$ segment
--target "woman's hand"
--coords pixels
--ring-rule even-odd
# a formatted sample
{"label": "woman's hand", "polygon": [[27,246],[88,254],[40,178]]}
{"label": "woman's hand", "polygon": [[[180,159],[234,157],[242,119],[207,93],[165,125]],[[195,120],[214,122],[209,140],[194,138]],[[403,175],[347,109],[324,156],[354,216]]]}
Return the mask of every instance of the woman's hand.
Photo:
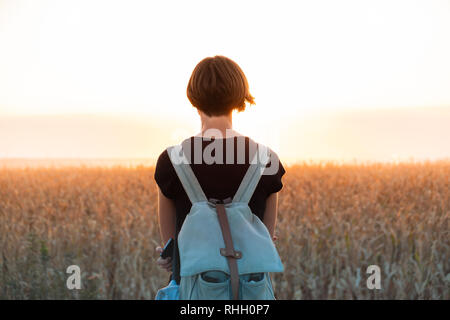
{"label": "woman's hand", "polygon": [[[164,259],[161,257],[160,256],[157,260],[157,264],[162,268],[169,272],[173,271],[172,270],[172,266],[171,257]],[[160,255],[163,250],[164,249],[159,246],[156,249],[156,250]]]}

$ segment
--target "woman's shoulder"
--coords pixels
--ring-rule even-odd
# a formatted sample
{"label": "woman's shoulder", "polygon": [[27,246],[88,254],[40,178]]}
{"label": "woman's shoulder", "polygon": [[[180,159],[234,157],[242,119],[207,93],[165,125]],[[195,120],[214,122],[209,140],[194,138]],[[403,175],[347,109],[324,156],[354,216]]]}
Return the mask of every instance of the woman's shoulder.
{"label": "woman's shoulder", "polygon": [[167,149],[165,149],[165,150],[161,152],[157,159],[155,169],[155,177],[158,176],[163,176],[167,175],[170,171],[170,158],[168,154]]}
{"label": "woman's shoulder", "polygon": [[161,191],[167,198],[174,199],[178,191],[177,177],[166,148],[159,156],[157,160],[154,172],[154,178]]}

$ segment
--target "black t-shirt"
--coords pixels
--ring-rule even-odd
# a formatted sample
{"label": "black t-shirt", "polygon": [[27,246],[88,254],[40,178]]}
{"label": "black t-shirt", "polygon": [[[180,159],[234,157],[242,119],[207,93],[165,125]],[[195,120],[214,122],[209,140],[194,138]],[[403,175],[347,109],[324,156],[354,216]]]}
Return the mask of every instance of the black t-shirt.
{"label": "black t-shirt", "polygon": [[[224,199],[234,196],[248,168],[256,150],[256,142],[245,136],[245,163],[239,163],[237,152],[238,146],[237,137],[222,138],[223,152],[225,156],[227,145],[230,145],[228,139],[234,139],[234,154],[234,161],[230,164],[225,162],[208,164],[202,159],[201,163],[196,163],[194,156],[194,145],[202,145],[202,153],[208,145],[213,142],[214,138],[190,137],[182,142],[183,150],[185,155],[207,198]],[[176,235],[179,232],[186,216],[189,212],[192,205],[175,171],[166,150],[159,156],[156,167],[154,177],[162,193],[168,198],[174,200],[176,211]],[[274,175],[263,174],[249,202],[249,206],[254,214],[263,220],[267,197],[271,194],[280,191],[283,185],[281,179],[286,172],[276,154],[271,150],[271,161],[278,161],[278,170]],[[199,140],[194,142],[194,138]],[[271,165],[270,161],[267,166]]]}

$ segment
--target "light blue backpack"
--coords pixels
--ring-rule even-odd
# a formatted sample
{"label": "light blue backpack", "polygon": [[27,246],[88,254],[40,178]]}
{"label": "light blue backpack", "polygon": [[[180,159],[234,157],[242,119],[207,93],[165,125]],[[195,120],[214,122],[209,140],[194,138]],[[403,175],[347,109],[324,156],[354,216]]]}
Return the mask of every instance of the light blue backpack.
{"label": "light blue backpack", "polygon": [[184,300],[196,300],[200,299],[223,300],[238,299],[249,300],[268,300],[275,299],[269,272],[283,272],[283,265],[274,244],[266,227],[258,217],[252,213],[248,204],[259,181],[269,159],[268,148],[258,143],[258,149],[232,201],[223,201],[212,199],[207,199],[184,154],[181,145],[174,146],[168,148],[168,153],[177,174],[192,204],[192,207],[183,224],[178,236],[178,244],[180,259],[180,283],[176,293],[171,292],[172,296]]}

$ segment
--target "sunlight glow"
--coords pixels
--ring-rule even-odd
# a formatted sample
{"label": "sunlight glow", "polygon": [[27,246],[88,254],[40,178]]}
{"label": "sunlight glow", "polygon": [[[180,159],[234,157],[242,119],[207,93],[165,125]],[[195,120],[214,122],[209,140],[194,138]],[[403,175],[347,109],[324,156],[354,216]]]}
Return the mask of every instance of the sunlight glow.
{"label": "sunlight glow", "polygon": [[[284,129],[283,119],[298,119],[310,113],[350,108],[361,109],[404,107],[450,106],[450,1],[411,1],[276,1],[180,1],[40,0],[0,0],[0,115],[91,114],[169,117],[196,122],[196,114],[186,97],[186,85],[193,68],[204,57],[219,54],[227,56],[236,61],[246,74],[257,105],[236,116],[235,123],[238,129],[276,144],[274,134]],[[178,132],[167,133],[170,139],[190,129],[179,128]]]}

